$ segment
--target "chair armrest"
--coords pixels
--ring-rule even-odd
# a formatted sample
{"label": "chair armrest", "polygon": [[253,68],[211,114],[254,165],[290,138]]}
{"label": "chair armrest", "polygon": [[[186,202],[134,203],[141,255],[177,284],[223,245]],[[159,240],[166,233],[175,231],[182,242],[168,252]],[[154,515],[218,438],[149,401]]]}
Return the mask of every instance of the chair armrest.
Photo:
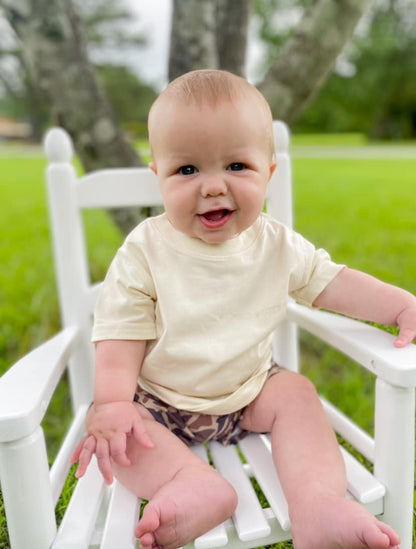
{"label": "chair armrest", "polygon": [[410,345],[401,349],[394,347],[395,336],[373,326],[350,318],[327,312],[309,308],[290,301],[288,305],[288,319],[307,331],[339,350],[363,366],[372,373],[389,383],[401,387],[416,387],[416,345]]}
{"label": "chair armrest", "polygon": [[0,379],[0,442],[8,442],[30,435],[40,425],[54,391],[66,367],[68,359],[78,339],[78,328],[70,327],[65,329],[26,355],[11,367]]}

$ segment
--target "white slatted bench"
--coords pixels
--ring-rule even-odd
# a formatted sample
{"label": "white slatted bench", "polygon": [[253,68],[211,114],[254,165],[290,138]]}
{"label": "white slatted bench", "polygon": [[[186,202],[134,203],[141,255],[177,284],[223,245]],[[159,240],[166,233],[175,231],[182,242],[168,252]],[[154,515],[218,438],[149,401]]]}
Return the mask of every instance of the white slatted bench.
{"label": "white slatted bench", "polygon": [[[217,547],[252,547],[252,541],[266,545],[290,539],[290,522],[286,500],[277,477],[271,456],[269,435],[250,435],[238,445],[248,462],[243,463],[236,446],[225,447],[215,442],[209,443],[209,452],[216,469],[233,485],[238,494],[239,502],[233,518],[200,537],[187,547],[206,549]],[[75,547],[86,549],[95,546],[105,549],[134,549],[137,543],[132,534],[138,519],[141,502],[116,481],[111,488],[106,487],[94,459],[94,465],[89,468],[86,475],[79,482],[53,545],[53,549],[66,549]],[[348,473],[348,485],[349,497],[358,501],[377,516],[382,513],[385,488],[366,468],[347,452],[342,450]],[[270,506],[264,509],[260,505],[257,494],[250,480],[255,477]],[[203,459],[208,460],[208,448],[200,444],[193,449]]]}

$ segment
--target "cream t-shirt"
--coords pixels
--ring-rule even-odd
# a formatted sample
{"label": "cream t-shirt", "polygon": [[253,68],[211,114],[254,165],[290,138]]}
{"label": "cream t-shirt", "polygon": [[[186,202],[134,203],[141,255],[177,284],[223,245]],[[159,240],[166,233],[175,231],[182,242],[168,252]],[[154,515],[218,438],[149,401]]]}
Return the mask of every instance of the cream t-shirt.
{"label": "cream t-shirt", "polygon": [[271,340],[273,331],[286,314],[288,295],[309,306],[343,267],[332,262],[328,254],[266,214],[262,214],[252,227],[233,239],[214,245],[190,237],[172,228],[166,214],[145,221],[132,231],[115,256],[101,289],[96,308],[93,341],[109,339],[149,340],[138,383],[141,387],[174,407],[202,413],[225,414],[241,409],[255,398],[263,386],[271,360]]}

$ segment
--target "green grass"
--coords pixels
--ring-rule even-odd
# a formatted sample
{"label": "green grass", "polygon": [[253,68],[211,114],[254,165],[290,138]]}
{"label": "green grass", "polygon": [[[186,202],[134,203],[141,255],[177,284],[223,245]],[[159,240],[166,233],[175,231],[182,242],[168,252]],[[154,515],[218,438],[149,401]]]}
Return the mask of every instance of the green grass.
{"label": "green grass", "polygon": [[[317,245],[328,249],[335,260],[365,271],[416,293],[416,258],[415,247],[416,219],[414,215],[414,175],[416,171],[416,160],[347,160],[296,158],[294,162],[295,194],[295,227]],[[17,359],[59,329],[59,315],[54,278],[43,176],[45,161],[40,157],[9,157],[3,154],[1,162],[0,199],[2,210],[0,220],[0,375]],[[338,354],[327,350],[309,338],[303,338],[304,355],[303,367],[326,395],[333,398],[371,432],[372,424],[371,408],[374,381]],[[102,276],[121,238],[104,212],[87,212],[88,244],[97,250],[91,258],[94,280]],[[44,424],[52,456],[67,416],[65,412],[69,406],[67,389],[64,384]],[[0,549],[8,548],[4,517],[0,497]],[[345,144],[345,137],[340,137],[336,143]],[[357,136],[346,140],[355,145]],[[66,505],[61,500],[60,509]],[[321,137],[318,144],[324,144]]]}
{"label": "green grass", "polygon": [[338,134],[334,133],[330,134],[292,134],[292,145],[297,146],[361,146],[366,145],[368,141],[365,135],[358,133]]}
{"label": "green grass", "polygon": [[[294,159],[294,177],[295,225],[298,231],[317,245],[329,250],[335,261],[369,273],[390,283],[403,287],[416,294],[416,258],[415,247],[416,219],[414,215],[414,177],[416,160]],[[338,403],[340,407],[371,433],[373,425],[372,411],[374,395],[373,377],[332,349],[328,349],[310,337],[303,335],[302,339],[304,350],[302,368],[325,396]]]}
{"label": "green grass", "polygon": [[58,322],[57,304],[52,269],[52,258],[49,243],[49,234],[44,186],[42,180],[45,163],[42,158],[2,158],[2,176],[0,182],[0,198],[2,206],[2,214],[0,218],[0,312],[2,320],[0,324],[0,373],[4,371],[16,357],[26,352],[33,346],[43,340],[53,332]]}
{"label": "green grass", "polygon": [[[3,206],[0,218],[0,314],[0,374],[4,372],[16,358],[43,341],[59,329],[59,314],[54,277],[44,179],[45,160],[36,158],[2,158],[2,175],[0,183],[0,201]],[[86,221],[89,244],[95,251],[91,265],[92,277],[96,279],[101,277],[121,239],[119,232],[108,220],[107,213],[100,211],[86,212]]]}
{"label": "green grass", "polygon": [[294,159],[295,198],[295,227],[317,245],[328,249],[335,260],[370,273],[392,283],[403,286],[416,294],[416,259],[415,248],[416,218],[414,214],[414,175],[416,167],[416,160],[382,160],[370,159],[362,160],[340,159]]}

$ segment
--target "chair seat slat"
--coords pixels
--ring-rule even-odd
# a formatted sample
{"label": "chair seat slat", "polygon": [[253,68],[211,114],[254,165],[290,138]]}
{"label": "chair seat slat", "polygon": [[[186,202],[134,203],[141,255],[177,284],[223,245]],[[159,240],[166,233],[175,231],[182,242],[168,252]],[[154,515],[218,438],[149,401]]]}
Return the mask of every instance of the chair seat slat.
{"label": "chair seat slat", "polygon": [[211,454],[216,468],[220,474],[226,478],[234,488],[238,495],[238,504],[233,517],[234,524],[239,537],[243,541],[250,540],[267,536],[270,532],[270,527],[264,516],[264,514],[250,481],[245,474],[241,460],[234,446],[223,446],[217,442],[210,443]]}
{"label": "chair seat slat", "polygon": [[[224,524],[219,524],[219,525],[194,540],[194,547],[197,549],[203,549],[221,547],[225,546],[228,542],[228,538]],[[193,452],[206,462],[209,463],[206,447],[202,444],[192,447]]]}
{"label": "chair seat slat", "polygon": [[367,504],[383,498],[386,491],[385,487],[361,464],[347,451],[344,448],[340,447],[346,466],[348,483],[348,490],[360,503]]}
{"label": "chair seat slat", "polygon": [[263,437],[256,435],[250,435],[240,442],[240,446],[246,458],[250,465],[255,477],[268,501],[281,526],[284,531],[290,531],[290,523],[288,507],[280,482],[276,473],[270,449],[266,445]]}
{"label": "chair seat slat", "polygon": [[121,484],[115,480],[111,495],[108,511],[107,519],[105,524],[101,546],[101,549],[135,549],[137,540],[134,536],[134,529],[139,517],[140,507],[140,501],[133,493],[128,490]]}

